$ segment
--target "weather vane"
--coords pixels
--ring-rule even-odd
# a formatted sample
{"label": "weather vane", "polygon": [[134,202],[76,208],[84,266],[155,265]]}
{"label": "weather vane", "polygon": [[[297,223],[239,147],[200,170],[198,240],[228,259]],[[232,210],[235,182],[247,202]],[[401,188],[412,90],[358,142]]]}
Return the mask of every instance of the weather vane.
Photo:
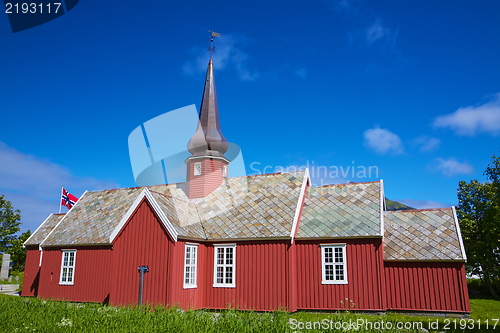
{"label": "weather vane", "polygon": [[213,47],[213,43],[214,37],[220,37],[220,34],[213,31],[213,29],[208,31],[211,32],[211,44],[207,51],[210,51],[210,61],[212,58],[212,52],[216,51],[215,50],[215,47]]}

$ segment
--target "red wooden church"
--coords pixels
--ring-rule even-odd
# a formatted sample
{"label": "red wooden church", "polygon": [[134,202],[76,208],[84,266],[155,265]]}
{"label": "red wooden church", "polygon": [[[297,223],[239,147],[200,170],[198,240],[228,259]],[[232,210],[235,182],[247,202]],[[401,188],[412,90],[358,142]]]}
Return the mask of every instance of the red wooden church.
{"label": "red wooden church", "polygon": [[308,171],[227,178],[230,161],[224,156],[229,146],[220,129],[212,61],[210,59],[203,95],[198,128],[188,144],[187,183],[85,192],[73,208],[65,214],[51,214],[25,243],[28,250],[22,295],[85,302],[108,302],[112,305],[137,304],[139,292],[139,266],[147,265],[149,270],[143,277],[143,301],[153,304],[177,305],[185,309],[222,309],[228,306],[261,311],[284,309],[295,311],[299,309],[334,310],[348,308],[367,311],[405,310],[468,313],[470,309],[464,266],[466,257],[454,208],[398,211],[386,211],[383,181],[311,187]]}

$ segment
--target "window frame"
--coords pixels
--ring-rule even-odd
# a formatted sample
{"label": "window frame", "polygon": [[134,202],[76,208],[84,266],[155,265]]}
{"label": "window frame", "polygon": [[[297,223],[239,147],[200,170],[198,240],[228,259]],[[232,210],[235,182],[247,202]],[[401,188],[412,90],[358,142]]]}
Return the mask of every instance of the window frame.
{"label": "window frame", "polygon": [[[322,279],[321,284],[348,284],[347,266],[346,249],[346,244],[344,243],[342,244],[320,244],[321,250],[321,261]],[[333,274],[334,280],[326,280],[326,265],[329,264],[325,262],[325,248],[332,248],[332,254],[333,262],[331,263],[334,267],[333,268]],[[337,280],[335,272],[335,266],[341,264],[343,267],[344,278],[341,280]],[[335,263],[335,248],[341,248],[342,252],[343,262],[341,263]]]}
{"label": "window frame", "polygon": [[223,178],[227,179],[228,177],[228,167],[227,165],[223,165],[222,172]]}
{"label": "window frame", "polygon": [[[185,243],[185,247],[184,266],[183,283],[183,287],[184,289],[188,289],[197,288],[197,275],[198,253],[198,245],[200,244],[192,243]],[[190,283],[186,283],[186,269],[189,265],[190,268],[194,268],[194,284]],[[188,264],[186,263],[187,259],[187,249],[190,248],[190,252],[192,255],[192,251],[194,248],[195,258],[195,262],[193,265],[192,263]],[[191,260],[193,259],[191,255]]]}
{"label": "window frame", "polygon": [[[77,250],[75,249],[65,249],[61,250],[62,254],[61,263],[60,276],[59,285],[74,285],[75,276],[76,264],[76,254]],[[63,272],[65,268],[69,270],[70,269],[72,269],[71,281],[68,281],[69,275],[67,276],[67,280],[63,282]],[[69,265],[70,259],[70,253],[73,253],[73,265]],[[64,261],[66,253],[67,255],[68,253],[68,265],[64,265]]]}
{"label": "window frame", "polygon": [[[196,162],[195,164],[194,162],[193,169],[194,167],[193,172],[193,176],[201,176],[202,172],[202,163],[200,162]],[[197,166],[199,166],[199,174],[197,171]]]}
{"label": "window frame", "polygon": [[[235,288],[236,272],[236,244],[218,244],[214,246],[214,266],[213,283],[213,287],[220,288]],[[219,247],[224,249],[224,264],[221,265],[217,263],[217,256]],[[223,283],[217,283],[217,269],[218,265],[220,267],[224,267],[223,274]],[[232,267],[232,283],[227,283],[225,282],[227,270],[225,269],[228,267]],[[227,254],[226,249],[231,248],[233,251],[232,264],[226,264],[226,260],[227,260],[226,256]]]}

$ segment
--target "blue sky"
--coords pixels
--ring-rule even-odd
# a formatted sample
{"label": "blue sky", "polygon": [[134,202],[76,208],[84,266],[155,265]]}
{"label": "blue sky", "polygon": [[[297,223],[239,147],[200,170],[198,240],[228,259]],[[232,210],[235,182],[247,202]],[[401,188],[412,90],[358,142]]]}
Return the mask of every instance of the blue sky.
{"label": "blue sky", "polygon": [[[107,2],[86,0],[58,19],[32,29],[12,34],[6,14],[0,15],[0,116],[0,192],[22,211],[23,231],[36,228],[50,212],[57,213],[61,185],[78,197],[86,190],[135,186],[128,150],[127,139],[132,130],[146,121],[171,110],[194,104],[199,108],[208,58],[209,28],[222,34],[215,42],[214,66],[222,131],[228,140],[240,145],[248,173],[281,171],[279,167],[322,166],[331,171],[315,176],[315,184],[384,179],[386,197],[420,208],[457,205],[456,192],[459,180],[481,179],[492,154],[499,154],[500,110],[500,1],[319,1],[187,2],[133,1]],[[379,172],[366,177],[357,174],[360,167],[375,166]],[[337,167],[338,177],[331,173]]]}

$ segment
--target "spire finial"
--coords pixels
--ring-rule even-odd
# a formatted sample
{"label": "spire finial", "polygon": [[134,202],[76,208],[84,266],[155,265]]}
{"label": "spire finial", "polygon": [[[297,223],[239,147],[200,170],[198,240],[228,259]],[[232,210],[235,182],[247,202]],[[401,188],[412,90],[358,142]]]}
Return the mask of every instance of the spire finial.
{"label": "spire finial", "polygon": [[211,44],[207,51],[210,51],[210,60],[212,60],[212,52],[216,51],[215,50],[215,47],[213,47],[213,43],[214,37],[220,37],[220,34],[213,31],[213,29],[208,31],[211,32]]}

